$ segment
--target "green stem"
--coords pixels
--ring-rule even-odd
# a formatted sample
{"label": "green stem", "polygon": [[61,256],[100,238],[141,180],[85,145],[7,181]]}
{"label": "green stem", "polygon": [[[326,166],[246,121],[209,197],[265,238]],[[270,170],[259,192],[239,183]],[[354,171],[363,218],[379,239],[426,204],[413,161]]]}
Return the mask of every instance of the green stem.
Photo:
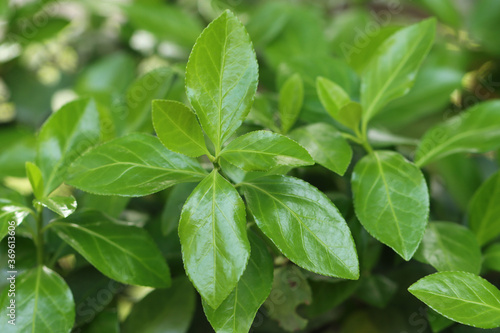
{"label": "green stem", "polygon": [[36,243],[37,258],[37,262],[39,266],[43,265],[44,252],[43,223],[43,208],[44,207],[41,206],[37,207],[36,230],[37,234]]}
{"label": "green stem", "polygon": [[373,153],[373,149],[369,143],[367,133],[367,122],[363,121],[360,135],[358,134],[362,142],[362,145],[367,152],[369,154]]}

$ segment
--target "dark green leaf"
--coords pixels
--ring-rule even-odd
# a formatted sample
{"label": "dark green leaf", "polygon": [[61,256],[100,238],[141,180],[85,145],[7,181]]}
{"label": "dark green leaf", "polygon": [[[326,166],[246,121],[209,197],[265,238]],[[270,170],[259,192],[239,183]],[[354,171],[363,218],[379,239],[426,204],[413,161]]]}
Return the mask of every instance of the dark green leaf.
{"label": "dark green leaf", "polygon": [[172,151],[193,157],[197,157],[205,154],[209,154],[205,144],[203,133],[194,113],[184,104],[176,101],[160,100],[155,100],[153,103],[153,123],[158,137],[165,146]]}
{"label": "dark green leaf", "polygon": [[359,281],[349,281],[337,279],[332,279],[333,281],[328,280],[324,281],[321,280],[317,281],[308,281],[311,289],[313,302],[306,308],[307,315],[311,317],[315,317],[324,313],[338,306],[348,299],[356,290],[359,285]]}
{"label": "dark green leaf", "polygon": [[259,228],[268,236],[284,255],[301,267],[320,274],[350,279],[357,279],[359,275],[359,265],[352,237],[345,221],[331,201],[321,192],[306,182],[292,177],[282,176],[266,176],[249,182],[241,183],[249,209],[252,213]]}
{"label": "dark green leaf", "polygon": [[186,71],[186,89],[188,97],[197,114],[201,124],[207,135],[215,145],[217,155],[225,141],[230,137],[241,124],[244,118],[249,112],[257,86],[258,68],[255,53],[248,35],[243,25],[230,11],[225,11],[205,29],[198,39],[190,55]]}
{"label": "dark green leaf", "polygon": [[494,270],[500,272],[500,243],[496,243],[488,247],[484,254],[483,263],[484,267],[488,269]]}
{"label": "dark green leaf", "polygon": [[494,328],[500,326],[500,290],[484,279],[471,273],[461,272],[440,272],[424,277],[408,288],[410,292],[437,312],[442,315],[457,322],[476,327],[483,328]]}
{"label": "dark green leaf", "polygon": [[304,96],[304,85],[301,77],[299,74],[295,74],[286,80],[280,90],[279,103],[279,108],[281,123],[282,132],[285,134],[290,130],[295,123],[298,117],[302,107]]}
{"label": "dark green leaf", "polygon": [[85,213],[75,214],[68,218],[50,223],[50,227],[65,241],[100,271],[111,278],[124,283],[144,286],[163,287],[170,285],[170,273],[165,261],[160,252],[147,232],[142,229],[129,225],[118,224],[100,213],[90,211]]}
{"label": "dark green leaf", "polygon": [[210,307],[217,308],[228,296],[236,286],[246,266],[250,253],[250,246],[246,232],[245,208],[242,199],[232,185],[214,170],[195,189],[186,202],[183,208],[179,225],[179,236],[181,241],[184,264],[188,275],[199,292]]}
{"label": "dark green leaf", "polygon": [[398,254],[406,260],[410,260],[417,249],[424,234],[429,213],[429,195],[425,180],[420,170],[398,153],[389,151],[376,151],[366,156],[357,163],[352,176],[352,187],[354,198],[355,211],[358,218],[368,232],[380,241],[394,249]]}
{"label": "dark green leaf", "polygon": [[247,171],[266,171],[279,166],[301,166],[314,164],[314,162],[306,149],[305,149],[294,141],[284,136],[268,131],[254,131],[239,137],[232,141],[221,151],[221,156],[229,162]]}
{"label": "dark green leaf", "polygon": [[77,204],[76,199],[72,196],[67,197],[61,196],[52,196],[54,197],[45,198],[35,201],[39,204],[51,210],[59,215],[63,217],[67,217],[73,213],[77,209]]}
{"label": "dark green leaf", "polygon": [[433,333],[438,333],[450,326],[454,324],[454,321],[451,320],[441,315],[430,308],[428,308],[427,311],[427,318],[431,327]]}
{"label": "dark green leaf", "polygon": [[370,305],[376,307],[381,308],[385,308],[388,304],[396,292],[398,288],[397,284],[390,279],[382,275],[372,275],[365,278],[361,279],[360,284],[356,292],[357,296]]}
{"label": "dark green leaf", "polygon": [[119,326],[118,315],[116,311],[107,310],[100,313],[90,324],[90,325],[83,330],[83,333],[100,333],[104,332],[109,333],[120,333]]}
{"label": "dark green leaf", "polygon": [[37,142],[37,166],[41,169],[45,186],[44,196],[48,195],[63,182],[67,174],[67,167],[90,147],[94,145],[98,142],[100,136],[99,121],[99,114],[97,110],[96,105],[92,100],[82,99],[68,103],[50,117],[43,126],[40,131]]}
{"label": "dark green leaf", "polygon": [[107,195],[141,196],[157,192],[175,184],[185,182],[197,182],[205,177],[205,172],[196,160],[167,150],[156,137],[145,134],[131,134],[124,137],[118,138],[99,146],[85,154],[72,165],[69,171],[68,183],[83,190],[93,193]]}

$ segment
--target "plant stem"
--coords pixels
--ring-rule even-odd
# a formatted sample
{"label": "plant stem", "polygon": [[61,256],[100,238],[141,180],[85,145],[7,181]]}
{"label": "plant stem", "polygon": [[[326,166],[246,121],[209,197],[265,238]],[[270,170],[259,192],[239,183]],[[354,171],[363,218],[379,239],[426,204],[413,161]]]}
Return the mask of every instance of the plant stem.
{"label": "plant stem", "polygon": [[373,153],[373,149],[369,143],[367,133],[367,123],[363,121],[362,124],[361,132],[360,134],[358,130],[358,136],[360,139],[362,143],[362,145],[367,152],[369,154]]}
{"label": "plant stem", "polygon": [[37,237],[36,242],[37,258],[37,262],[39,266],[43,265],[44,252],[43,223],[43,208],[44,207],[41,206],[37,207],[37,217],[36,221],[37,229],[36,227]]}

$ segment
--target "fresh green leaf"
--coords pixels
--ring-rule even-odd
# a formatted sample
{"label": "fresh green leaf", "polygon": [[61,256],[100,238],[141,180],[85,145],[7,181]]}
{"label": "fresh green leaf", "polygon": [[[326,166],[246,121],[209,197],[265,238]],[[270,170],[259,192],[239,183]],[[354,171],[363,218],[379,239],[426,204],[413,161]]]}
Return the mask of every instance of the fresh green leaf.
{"label": "fresh green leaf", "polygon": [[439,271],[464,271],[479,275],[481,268],[481,251],[478,243],[473,233],[466,228],[455,223],[447,222],[433,222],[428,225],[419,248],[415,256],[417,260],[422,261],[431,265]]}
{"label": "fresh green leaf", "polygon": [[185,105],[177,101],[159,100],[153,101],[153,123],[159,139],[169,150],[189,156],[193,157],[197,157],[205,154],[209,154],[205,144],[203,133],[194,113]]}
{"label": "fresh green leaf", "polygon": [[500,290],[484,279],[471,273],[461,272],[440,272],[425,277],[419,280],[408,289],[411,293],[429,306],[438,313],[448,318],[463,324],[486,329],[500,327]]}
{"label": "fresh green leaf", "polygon": [[165,236],[171,233],[172,231],[177,230],[183,205],[196,186],[196,184],[190,183],[182,183],[175,186],[171,191],[169,195],[162,214],[161,219],[161,227],[163,235]]}
{"label": "fresh green leaf", "polygon": [[2,318],[0,322],[0,330],[5,333],[16,332],[49,333],[53,333],[70,332],[73,326],[75,315],[75,306],[71,292],[64,280],[55,272],[44,266],[38,266],[38,267],[28,271],[16,278],[15,303],[15,326],[7,321],[14,318],[9,317],[11,302],[14,298],[9,296],[9,289],[6,287],[0,297],[0,314]]}
{"label": "fresh green leaf", "polygon": [[204,131],[214,144],[217,155],[222,145],[238,128],[249,111],[256,91],[258,75],[258,67],[254,50],[248,35],[243,25],[231,12],[227,10],[211,23],[203,32],[198,39],[190,55],[186,70],[186,91],[189,99],[197,114]]}
{"label": "fresh green leaf", "polygon": [[94,101],[86,99],[81,99],[68,103],[50,117],[45,123],[40,131],[37,142],[37,155],[36,164],[41,170],[45,186],[44,191],[44,196],[48,195],[63,182],[67,174],[67,167],[90,147],[94,145],[98,142],[100,136],[99,121],[99,114]]}
{"label": "fresh green leaf", "polygon": [[134,305],[130,314],[127,318],[123,325],[123,333],[135,333],[139,332],[150,333],[162,333],[166,332],[179,333],[185,333],[190,326],[195,308],[195,293],[188,279],[184,277],[178,277],[173,280],[171,288],[154,290],[138,303]]}
{"label": "fresh green leaf", "polygon": [[44,198],[40,200],[36,200],[37,203],[51,210],[61,216],[65,218],[72,214],[77,208],[77,204],[76,199],[72,196],[67,197],[61,196],[52,196],[54,197]]}
{"label": "fresh green leaf", "polygon": [[360,104],[355,102],[350,102],[342,107],[339,111],[337,120],[342,124],[355,131],[355,132],[359,130],[359,125],[362,118],[362,108]]}
{"label": "fresh green leaf", "polygon": [[160,252],[147,232],[142,229],[129,225],[118,224],[100,213],[90,211],[73,215],[65,219],[52,222],[49,225],[60,237],[100,271],[111,278],[124,283],[138,285],[156,287],[166,287],[170,285],[170,273],[165,261]]}
{"label": "fresh green leaf", "polygon": [[495,100],[480,103],[467,110],[467,111],[450,119],[444,123],[436,126],[428,131],[422,139],[415,156],[415,163],[419,166],[423,166],[433,161],[446,156],[460,152],[479,153],[485,152],[496,149],[500,146],[500,101]]}
{"label": "fresh green leaf", "polygon": [[232,141],[222,151],[220,156],[224,158],[229,162],[246,171],[266,171],[279,166],[301,166],[314,164],[314,162],[306,149],[305,149],[294,141],[282,135],[268,131],[254,131],[239,137]]}
{"label": "fresh green leaf", "polygon": [[304,85],[301,77],[299,74],[295,74],[286,80],[280,90],[279,101],[279,108],[281,123],[282,132],[285,134],[290,130],[295,123],[298,117],[302,107],[304,96]]}
{"label": "fresh green leaf", "polygon": [[18,226],[28,215],[31,211],[25,204],[23,197],[16,192],[7,190],[0,188],[0,242],[9,232],[9,231]]}
{"label": "fresh green leaf", "polygon": [[201,180],[206,174],[197,161],[183,155],[172,152],[166,149],[157,138],[146,134],[131,134],[105,143],[95,148],[84,155],[73,164],[68,172],[69,174],[68,183],[78,188],[92,193],[106,195],[141,196],[157,192],[175,184],[185,182],[196,182]]}
{"label": "fresh green leaf", "polygon": [[179,235],[182,247],[183,259],[187,274],[205,301],[213,308],[217,308],[228,296],[236,286],[246,266],[250,253],[250,246],[246,232],[245,208],[242,199],[232,185],[214,170],[195,189],[186,202],[183,208],[179,225]]}
{"label": "fresh green leaf", "polygon": [[285,256],[298,265],[306,269],[323,275],[339,277],[349,279],[357,279],[359,275],[359,264],[352,237],[345,221],[331,201],[321,192],[306,182],[292,177],[282,176],[268,176],[242,183],[242,188],[249,208],[258,226],[273,242]]}
{"label": "fresh green leaf", "polygon": [[330,170],[340,175],[343,175],[350,163],[352,156],[352,151],[351,147],[342,136],[340,132],[334,127],[330,125],[322,123],[318,123],[296,129],[290,133],[290,137],[297,141],[301,145],[306,148],[315,161]]}
{"label": "fresh green leaf", "polygon": [[494,239],[500,235],[500,205],[498,204],[500,201],[500,171],[497,172],[481,185],[474,195],[470,203],[469,212],[469,226],[476,236],[480,244],[483,245]]}
{"label": "fresh green leaf", "polygon": [[44,188],[43,180],[41,170],[34,163],[30,162],[26,162],[26,173],[27,175],[33,190],[33,192],[36,198],[39,199],[43,198]]}
{"label": "fresh green leaf", "polygon": [[367,231],[378,240],[394,249],[398,254],[406,260],[410,260],[417,249],[424,234],[429,213],[429,194],[425,180],[420,170],[398,153],[389,151],[376,151],[366,156],[358,162],[354,170],[351,181],[356,215]]}
{"label": "fresh green leaf", "polygon": [[338,119],[338,115],[341,108],[348,104],[351,100],[349,96],[340,85],[326,78],[322,77],[317,77],[316,82],[316,88],[318,96],[323,106],[333,119]]}
{"label": "fresh green leaf", "polygon": [[247,266],[236,287],[217,309],[213,309],[204,301],[203,306],[206,316],[217,333],[244,333],[249,332],[257,312],[268,296],[272,288],[274,266],[272,258],[263,242],[254,233],[249,233],[249,238],[251,246],[251,255]]}
{"label": "fresh green leaf", "polygon": [[493,270],[500,272],[500,243],[494,243],[494,244],[488,247],[484,253],[483,264],[485,268]]}
{"label": "fresh green leaf", "polygon": [[361,102],[364,111],[363,120],[365,124],[389,102],[408,93],[412,86],[417,72],[423,60],[429,51],[434,39],[436,24],[436,19],[429,19],[416,24],[402,29],[393,34],[380,45],[363,74],[363,78],[361,88]]}

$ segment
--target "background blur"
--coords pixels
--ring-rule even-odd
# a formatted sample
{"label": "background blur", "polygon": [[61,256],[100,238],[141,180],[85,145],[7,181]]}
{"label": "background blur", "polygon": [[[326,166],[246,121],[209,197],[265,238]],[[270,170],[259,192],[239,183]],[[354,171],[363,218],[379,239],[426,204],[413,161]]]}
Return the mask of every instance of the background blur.
{"label": "background blur", "polygon": [[[373,121],[377,129],[370,134],[373,141],[380,146],[399,144],[406,145],[410,154],[414,143],[429,127],[450,117],[478,102],[500,97],[500,0],[426,0],[350,1],[330,0],[302,1],[214,0],[144,1],[92,0],[0,0],[0,180],[4,185],[23,190],[26,184],[24,163],[34,158],[34,136],[39,127],[50,114],[69,101],[84,96],[94,97],[98,102],[103,122],[103,138],[108,139],[135,131],[151,132],[150,103],[152,99],[163,98],[187,102],[184,92],[184,70],[188,55],[197,37],[205,26],[227,8],[233,10],[247,27],[257,53],[260,69],[259,91],[254,106],[241,132],[256,127],[272,128],[280,85],[292,73],[300,73],[305,82],[305,98],[300,122],[333,122],[322,107],[315,92],[315,78],[320,75],[337,82],[355,99],[359,96],[359,76],[379,44],[398,29],[431,16],[437,17],[439,22],[435,44],[418,75],[414,86],[409,94],[390,103]],[[402,264],[392,255],[384,253],[373,272],[383,274],[365,284],[341,307],[335,307],[354,292],[351,284],[338,284],[333,291],[318,277],[310,277],[306,290],[298,289],[283,302],[276,301],[281,316],[275,320],[259,313],[256,320],[256,332],[281,332],[277,321],[293,322],[305,319],[295,318],[294,306],[299,305],[299,313],[310,322],[306,332],[384,332],[430,332],[425,307],[405,291],[408,285],[432,270],[419,263]],[[467,202],[494,164],[480,159],[465,159],[461,155],[447,158],[436,164],[441,174],[434,187],[440,196],[433,203],[437,218],[460,221]],[[150,220],[169,219],[163,215],[166,193],[125,203],[115,214],[143,225],[147,224],[173,267],[182,270],[175,231],[164,239]],[[339,194],[348,187],[346,180],[316,167],[301,176],[329,194],[340,209],[348,199]],[[122,320],[126,317],[133,304],[146,293],[143,289],[118,290],[116,299]],[[191,332],[210,332],[199,305],[194,316]],[[84,206],[105,209],[97,198],[81,194]],[[97,273],[89,272],[73,279],[73,287],[87,283],[81,277],[97,278]],[[367,245],[365,254],[378,258],[380,247]],[[477,332],[472,328],[456,325],[447,332]],[[313,305],[305,305],[313,293]],[[440,193],[441,186],[446,186],[448,193]],[[296,282],[305,281],[300,273]],[[334,180],[324,182],[325,175]]]}

